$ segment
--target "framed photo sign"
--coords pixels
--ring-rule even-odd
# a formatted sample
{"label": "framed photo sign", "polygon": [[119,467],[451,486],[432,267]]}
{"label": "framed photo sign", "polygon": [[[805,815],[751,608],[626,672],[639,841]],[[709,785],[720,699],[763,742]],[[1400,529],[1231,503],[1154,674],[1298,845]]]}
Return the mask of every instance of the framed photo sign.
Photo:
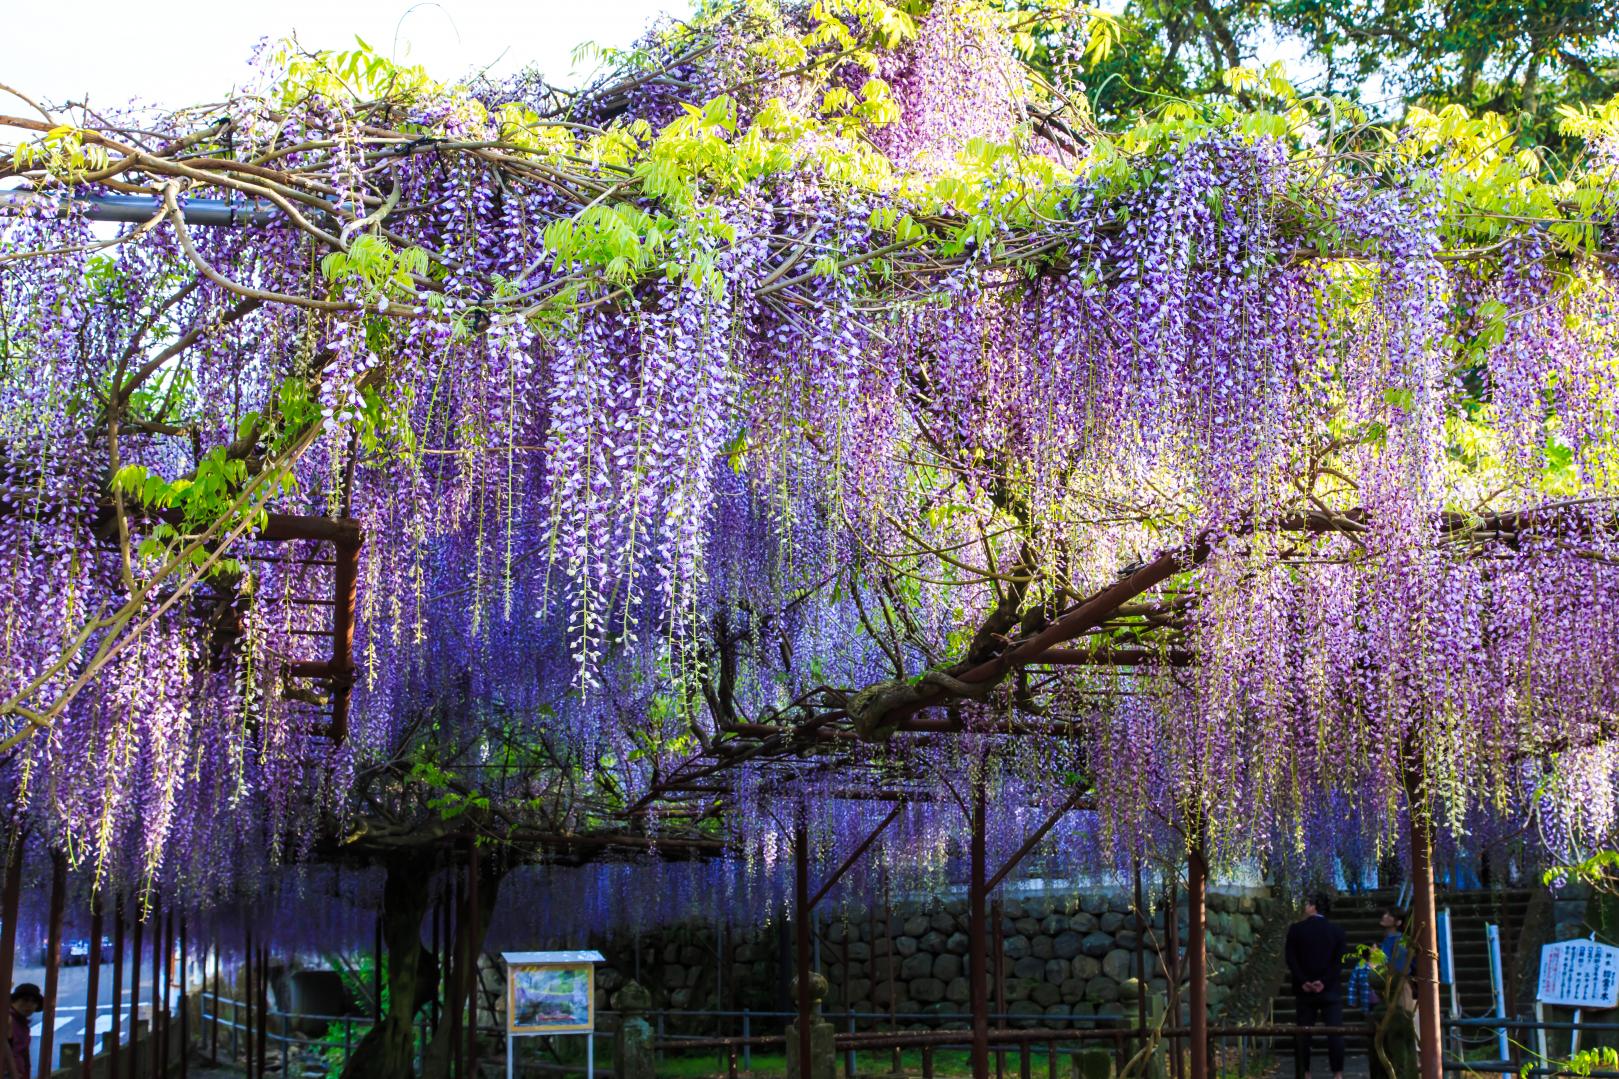
{"label": "framed photo sign", "polygon": [[536,1035],[591,1032],[594,1028],[595,966],[605,958],[595,951],[567,951],[563,952],[525,952],[503,953],[507,968],[507,1027],[509,1035]]}

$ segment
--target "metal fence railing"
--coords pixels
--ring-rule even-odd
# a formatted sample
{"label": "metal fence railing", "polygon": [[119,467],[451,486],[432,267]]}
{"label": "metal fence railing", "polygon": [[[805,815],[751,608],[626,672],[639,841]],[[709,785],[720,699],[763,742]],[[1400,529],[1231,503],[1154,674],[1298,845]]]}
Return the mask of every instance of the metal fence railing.
{"label": "metal fence railing", "polygon": [[[193,1046],[203,1056],[222,1063],[246,1063],[249,1032],[263,1040],[267,1064],[288,1079],[324,1079],[338,1075],[374,1021],[365,1015],[323,1015],[270,1010],[263,1033],[249,1016],[249,1002],[206,991],[198,993],[200,1023],[193,1033]],[[989,1016],[993,1074],[998,1079],[1064,1079],[1077,1073],[1076,1054],[1083,1049],[1105,1047],[1121,1066],[1150,1041],[1156,1041],[1171,1055],[1170,1079],[1174,1079],[1190,1032],[1184,1025],[1144,1031],[1131,1013],[1062,1016],[1063,1027],[1046,1026],[1053,1017],[1024,1013],[996,1013]],[[845,1079],[907,1072],[934,1079],[940,1053],[965,1052],[971,1045],[970,1012],[900,1013],[843,1011],[821,1016],[835,1027],[834,1042]],[[777,1010],[648,1010],[657,1062],[713,1054],[717,1072],[732,1079],[754,1071],[755,1054],[790,1052],[785,1033],[797,1012]],[[1619,1022],[1564,1022],[1486,1017],[1444,1021],[1447,1075],[1519,1074],[1540,1076],[1573,1075],[1566,1061],[1541,1057],[1535,1049],[1539,1036],[1579,1033],[1619,1044]],[[1270,1065],[1302,1028],[1281,1025],[1211,1026],[1211,1070],[1226,1076],[1252,1076]],[[1474,1042],[1493,1045],[1500,1029],[1511,1031],[1509,1060],[1488,1059],[1488,1054],[1460,1056],[1471,1034],[1489,1035]],[[1312,1035],[1345,1034],[1352,1052],[1370,1052],[1370,1026],[1307,1028]],[[583,1064],[557,1054],[524,1062],[523,1072],[583,1072]],[[416,1069],[434,1030],[425,1017],[416,1023]],[[611,1040],[618,1025],[617,1013],[604,1012],[592,1037]],[[597,1047],[597,1075],[611,1077],[611,1046]],[[504,1040],[503,1028],[484,1026],[478,1032],[492,1044]],[[1596,1069],[1578,1073],[1596,1079],[1619,1079],[1619,1072]],[[492,1069],[502,1063],[493,1051],[485,1062]],[[576,1043],[565,1050],[583,1055]]]}

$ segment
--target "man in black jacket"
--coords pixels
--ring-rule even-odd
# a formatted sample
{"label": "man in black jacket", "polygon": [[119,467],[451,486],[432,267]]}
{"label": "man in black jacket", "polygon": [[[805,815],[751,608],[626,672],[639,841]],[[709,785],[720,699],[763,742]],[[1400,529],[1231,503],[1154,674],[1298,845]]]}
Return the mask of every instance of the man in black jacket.
{"label": "man in black jacket", "polygon": [[[1331,1027],[1340,1027],[1344,1019],[1340,980],[1347,946],[1344,929],[1327,919],[1328,900],[1324,894],[1315,893],[1305,901],[1305,918],[1290,927],[1286,936],[1285,954],[1296,1002],[1296,1021],[1300,1027],[1313,1027],[1320,1021]],[[1328,1055],[1334,1079],[1342,1079],[1345,1056],[1345,1038],[1340,1034],[1328,1035]],[[1296,1074],[1301,1077],[1309,1076],[1311,1036],[1301,1030],[1295,1037],[1295,1056]]]}

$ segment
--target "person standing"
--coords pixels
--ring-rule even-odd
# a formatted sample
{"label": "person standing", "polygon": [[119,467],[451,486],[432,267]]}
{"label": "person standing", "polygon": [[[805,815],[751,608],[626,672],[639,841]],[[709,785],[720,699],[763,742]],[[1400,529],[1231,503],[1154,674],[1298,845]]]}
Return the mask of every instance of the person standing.
{"label": "person standing", "polygon": [[21,983],[11,991],[11,1028],[9,1041],[12,1061],[11,1075],[18,1079],[31,1079],[31,1017],[45,1006],[43,995],[38,986],[31,983]]}
{"label": "person standing", "polygon": [[[1322,1023],[1330,1027],[1341,1027],[1343,1020],[1341,977],[1347,946],[1345,931],[1327,918],[1328,900],[1323,893],[1315,893],[1305,900],[1304,918],[1290,927],[1286,936],[1285,955],[1296,1003],[1296,1022],[1301,1029]],[[1302,1029],[1295,1035],[1295,1071],[1300,1078],[1310,1075],[1311,1034]],[[1342,1079],[1345,1060],[1345,1038],[1341,1033],[1327,1035],[1329,1061],[1334,1079]]]}
{"label": "person standing", "polygon": [[1414,1011],[1415,1004],[1410,982],[1414,967],[1405,940],[1406,913],[1397,907],[1391,906],[1382,910],[1379,923],[1386,933],[1379,946],[1386,960],[1388,991],[1381,995],[1387,996],[1390,992],[1404,1011]]}
{"label": "person standing", "polygon": [[1373,1079],[1414,1079],[1419,1070],[1416,1050],[1415,1001],[1411,986],[1413,964],[1409,947],[1405,938],[1406,913],[1391,905],[1381,912],[1380,922],[1385,934],[1378,946],[1385,960],[1385,977],[1376,1001],[1369,1010],[1369,1072]]}

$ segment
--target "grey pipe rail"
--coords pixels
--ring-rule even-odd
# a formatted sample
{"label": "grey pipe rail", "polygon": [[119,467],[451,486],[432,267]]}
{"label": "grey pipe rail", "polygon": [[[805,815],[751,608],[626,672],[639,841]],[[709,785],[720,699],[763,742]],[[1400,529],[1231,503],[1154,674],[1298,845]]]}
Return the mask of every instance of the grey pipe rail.
{"label": "grey pipe rail", "polygon": [[[60,196],[28,189],[0,190],[0,207],[21,207],[46,202],[79,205],[90,220],[125,223],[145,223],[162,211],[162,200],[155,196],[105,194]],[[271,224],[280,218],[279,211],[271,204],[260,201],[244,203],[221,199],[183,199],[179,201],[181,214],[188,225],[235,227]]]}

